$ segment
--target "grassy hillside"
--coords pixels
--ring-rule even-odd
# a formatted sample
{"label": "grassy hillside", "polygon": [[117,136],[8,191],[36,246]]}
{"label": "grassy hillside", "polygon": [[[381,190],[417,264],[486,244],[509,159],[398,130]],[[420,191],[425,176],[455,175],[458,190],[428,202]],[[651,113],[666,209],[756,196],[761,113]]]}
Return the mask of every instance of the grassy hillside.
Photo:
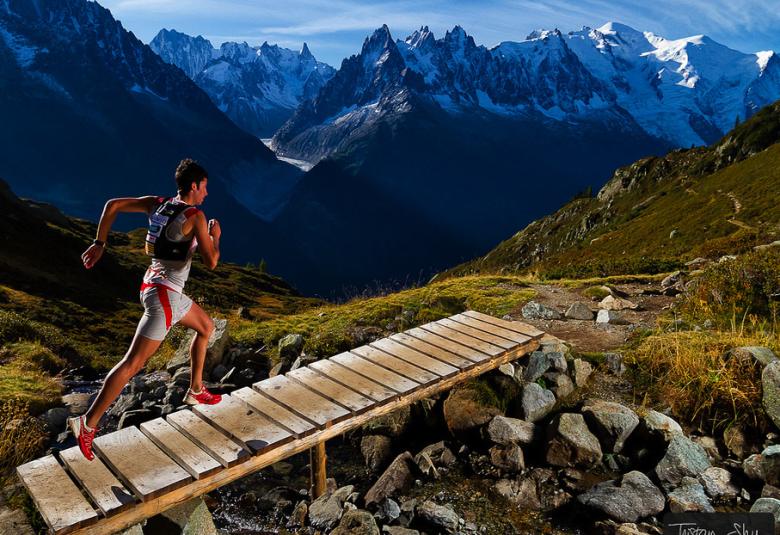
{"label": "grassy hillside", "polygon": [[780,105],[776,103],[761,111],[710,147],[674,151],[661,158],[647,158],[620,169],[595,197],[575,198],[553,214],[532,223],[484,256],[460,265],[439,276],[481,273],[533,272],[547,278],[614,275],[621,273],[656,273],[670,270],[697,256],[711,257],[748,250],[753,246],[780,238],[780,209],[777,205],[780,191]]}

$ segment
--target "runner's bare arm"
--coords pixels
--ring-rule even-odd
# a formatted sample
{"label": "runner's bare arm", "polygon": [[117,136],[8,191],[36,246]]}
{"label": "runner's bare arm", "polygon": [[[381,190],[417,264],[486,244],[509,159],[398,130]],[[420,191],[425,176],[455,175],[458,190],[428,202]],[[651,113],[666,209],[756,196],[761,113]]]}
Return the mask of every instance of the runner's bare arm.
{"label": "runner's bare arm", "polygon": [[198,244],[198,249],[207,267],[213,270],[217,265],[220,256],[219,245],[221,234],[221,227],[216,219],[210,219],[207,224],[205,216],[201,210],[194,217],[194,226],[195,234]]}
{"label": "runner's bare arm", "polygon": [[[123,212],[140,212],[149,213],[157,202],[157,196],[145,196],[143,197],[136,197],[116,198],[108,200],[105,205],[98,226],[96,240],[105,244],[110,229],[118,213]],[[81,256],[85,268],[90,269],[102,256],[105,246],[94,242]]]}

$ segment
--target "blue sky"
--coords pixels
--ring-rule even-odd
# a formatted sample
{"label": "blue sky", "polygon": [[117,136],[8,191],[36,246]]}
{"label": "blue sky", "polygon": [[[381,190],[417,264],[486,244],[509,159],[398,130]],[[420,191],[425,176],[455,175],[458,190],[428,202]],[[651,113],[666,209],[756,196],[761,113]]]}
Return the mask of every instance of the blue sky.
{"label": "blue sky", "polygon": [[703,33],[717,41],[743,52],[753,52],[770,49],[780,51],[780,0],[547,0],[541,1],[519,0],[415,0],[378,1],[374,0],[97,0],[143,41],[148,43],[161,28],[172,28],[193,35],[202,35],[218,46],[225,41],[245,41],[255,46],[263,41],[298,50],[305,41],[318,59],[338,67],[343,58],[358,52],[365,36],[386,23],[395,38],[403,38],[422,25],[427,25],[438,37],[458,23],[480,44],[491,46],[506,40],[522,41],[533,29],[556,27],[565,32],[579,29],[583,26],[598,27],[608,21],[616,21],[669,38],[676,38]]}

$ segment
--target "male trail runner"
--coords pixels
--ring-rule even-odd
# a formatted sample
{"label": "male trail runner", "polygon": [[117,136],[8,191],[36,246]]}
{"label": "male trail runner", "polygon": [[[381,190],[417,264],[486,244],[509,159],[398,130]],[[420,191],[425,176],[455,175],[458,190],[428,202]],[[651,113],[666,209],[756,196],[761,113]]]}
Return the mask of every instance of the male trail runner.
{"label": "male trail runner", "polygon": [[89,460],[93,460],[92,443],[101,417],[132,377],[138,373],[159,346],[173,324],[177,323],[197,331],[190,348],[191,368],[191,383],[184,402],[188,404],[217,404],[222,396],[211,394],[202,384],[202,373],[208,341],[214,328],[213,322],[200,306],[183,293],[195,249],[199,250],[206,265],[212,270],[216,267],[219,257],[220,224],[214,219],[207,221],[203,212],[196,207],[207,197],[207,171],[192,159],[183,159],[174,173],[179,195],[169,198],[151,196],[111,199],[106,203],[98,225],[97,238],[82,255],[83,266],[89,270],[102,257],[110,228],[119,212],[143,212],[149,214],[149,226],[145,247],[152,261],[144,276],[140,291],[140,297],[145,309],[129,349],[122,360],[109,372],[100,391],[87,412],[82,416],[70,418],[68,423],[84,456]]}

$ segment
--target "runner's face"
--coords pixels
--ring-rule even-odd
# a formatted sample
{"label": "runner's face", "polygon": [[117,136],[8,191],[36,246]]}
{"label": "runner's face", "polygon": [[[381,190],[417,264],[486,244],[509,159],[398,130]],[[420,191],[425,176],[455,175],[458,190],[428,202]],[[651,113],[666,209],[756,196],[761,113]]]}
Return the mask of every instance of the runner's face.
{"label": "runner's face", "polygon": [[203,178],[201,182],[197,184],[197,188],[195,191],[197,195],[196,198],[196,205],[201,205],[208,194],[207,189],[207,184],[208,178]]}

